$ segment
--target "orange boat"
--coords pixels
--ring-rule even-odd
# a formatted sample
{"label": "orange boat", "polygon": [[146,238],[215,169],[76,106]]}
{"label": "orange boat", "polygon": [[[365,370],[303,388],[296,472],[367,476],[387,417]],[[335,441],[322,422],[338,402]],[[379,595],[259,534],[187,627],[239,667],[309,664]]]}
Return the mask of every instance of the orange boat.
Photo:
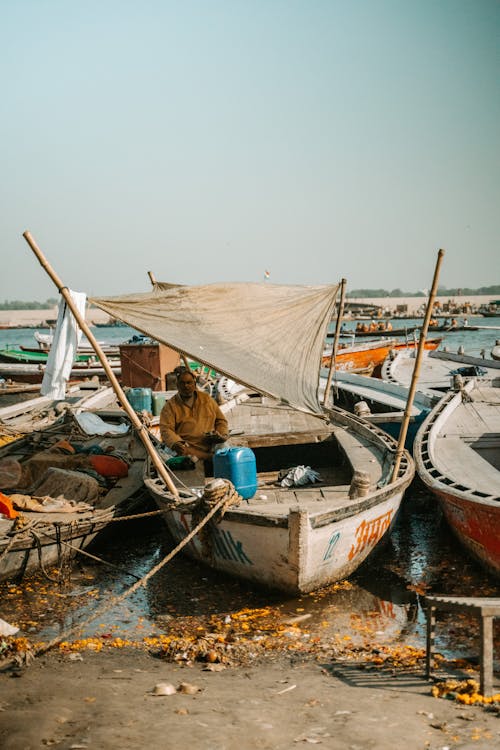
{"label": "orange boat", "polygon": [[[408,348],[412,349],[416,347],[418,342],[413,341],[403,342],[393,341],[389,339],[382,339],[375,342],[368,342],[346,346],[341,346],[336,355],[336,369],[344,371],[348,371],[357,370],[371,366],[375,367],[373,375],[378,376],[382,364],[389,353],[390,350],[395,350]],[[433,350],[437,348],[441,342],[441,338],[427,339],[425,345],[425,349]],[[331,350],[326,350],[322,359],[322,367],[329,367],[331,360]]]}

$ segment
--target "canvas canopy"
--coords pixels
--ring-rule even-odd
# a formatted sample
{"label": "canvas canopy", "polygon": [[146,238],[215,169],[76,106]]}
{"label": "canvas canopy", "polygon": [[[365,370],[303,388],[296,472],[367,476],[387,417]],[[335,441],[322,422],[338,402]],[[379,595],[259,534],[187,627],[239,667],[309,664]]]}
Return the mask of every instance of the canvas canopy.
{"label": "canvas canopy", "polygon": [[318,395],[319,374],[326,333],[334,310],[338,285],[307,286],[260,283],[223,283],[195,286],[170,285],[156,282],[151,292],[114,297],[90,298],[91,302],[118,320],[237,381],[260,392],[277,398],[296,408],[318,414],[322,413]]}

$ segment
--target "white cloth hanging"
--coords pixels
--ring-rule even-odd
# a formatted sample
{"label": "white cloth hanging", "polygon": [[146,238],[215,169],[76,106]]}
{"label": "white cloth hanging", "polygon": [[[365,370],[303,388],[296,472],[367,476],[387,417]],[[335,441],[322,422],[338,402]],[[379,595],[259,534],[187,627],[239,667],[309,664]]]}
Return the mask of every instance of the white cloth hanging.
{"label": "white cloth hanging", "polygon": [[[69,378],[77,349],[82,333],[75,319],[64,298],[60,299],[56,327],[40,391],[42,395],[58,400],[64,399],[66,394],[66,383]],[[86,294],[68,290],[71,297],[79,313],[85,318]]]}

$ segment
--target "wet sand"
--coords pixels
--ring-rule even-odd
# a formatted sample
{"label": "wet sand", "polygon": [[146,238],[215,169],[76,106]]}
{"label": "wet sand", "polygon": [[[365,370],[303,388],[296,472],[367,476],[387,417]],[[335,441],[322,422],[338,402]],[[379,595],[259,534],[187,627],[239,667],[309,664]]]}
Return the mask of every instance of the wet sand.
{"label": "wet sand", "polygon": [[[498,595],[498,585],[458,548],[437,510],[433,499],[414,486],[409,493],[388,544],[349,580],[295,599],[224,577],[179,555],[141,590],[68,639],[68,643],[34,659],[29,666],[0,674],[0,740],[3,748],[35,748],[52,745],[63,748],[178,747],[188,743],[196,748],[291,748],[303,743],[335,748],[493,748],[500,742],[498,706],[468,705],[432,696],[424,674],[424,615],[418,599],[423,592]],[[18,625],[32,644],[60,636],[130,585],[166,554],[172,544],[156,520],[146,520],[124,530],[123,525],[90,549],[120,568],[107,568],[83,557],[60,584],[39,576],[0,587],[0,617]],[[437,650],[443,655],[435,680],[478,678],[478,624],[467,618],[441,618],[437,633]],[[194,694],[151,695],[157,682],[170,682],[176,690],[183,682],[202,688]],[[495,641],[498,656],[500,635],[497,622]],[[500,690],[497,670],[495,689]]]}

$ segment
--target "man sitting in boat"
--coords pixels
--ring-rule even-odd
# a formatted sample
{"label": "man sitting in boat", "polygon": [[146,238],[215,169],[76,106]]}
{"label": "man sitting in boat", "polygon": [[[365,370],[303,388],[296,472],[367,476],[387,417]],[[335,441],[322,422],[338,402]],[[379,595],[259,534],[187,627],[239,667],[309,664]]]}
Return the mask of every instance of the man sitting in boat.
{"label": "man sitting in boat", "polygon": [[161,412],[159,421],[161,438],[165,444],[179,455],[184,456],[194,456],[204,459],[208,459],[212,457],[215,445],[224,442],[228,437],[228,422],[214,399],[208,394],[197,389],[195,376],[187,367],[179,367],[175,369],[178,393],[166,402]]}

